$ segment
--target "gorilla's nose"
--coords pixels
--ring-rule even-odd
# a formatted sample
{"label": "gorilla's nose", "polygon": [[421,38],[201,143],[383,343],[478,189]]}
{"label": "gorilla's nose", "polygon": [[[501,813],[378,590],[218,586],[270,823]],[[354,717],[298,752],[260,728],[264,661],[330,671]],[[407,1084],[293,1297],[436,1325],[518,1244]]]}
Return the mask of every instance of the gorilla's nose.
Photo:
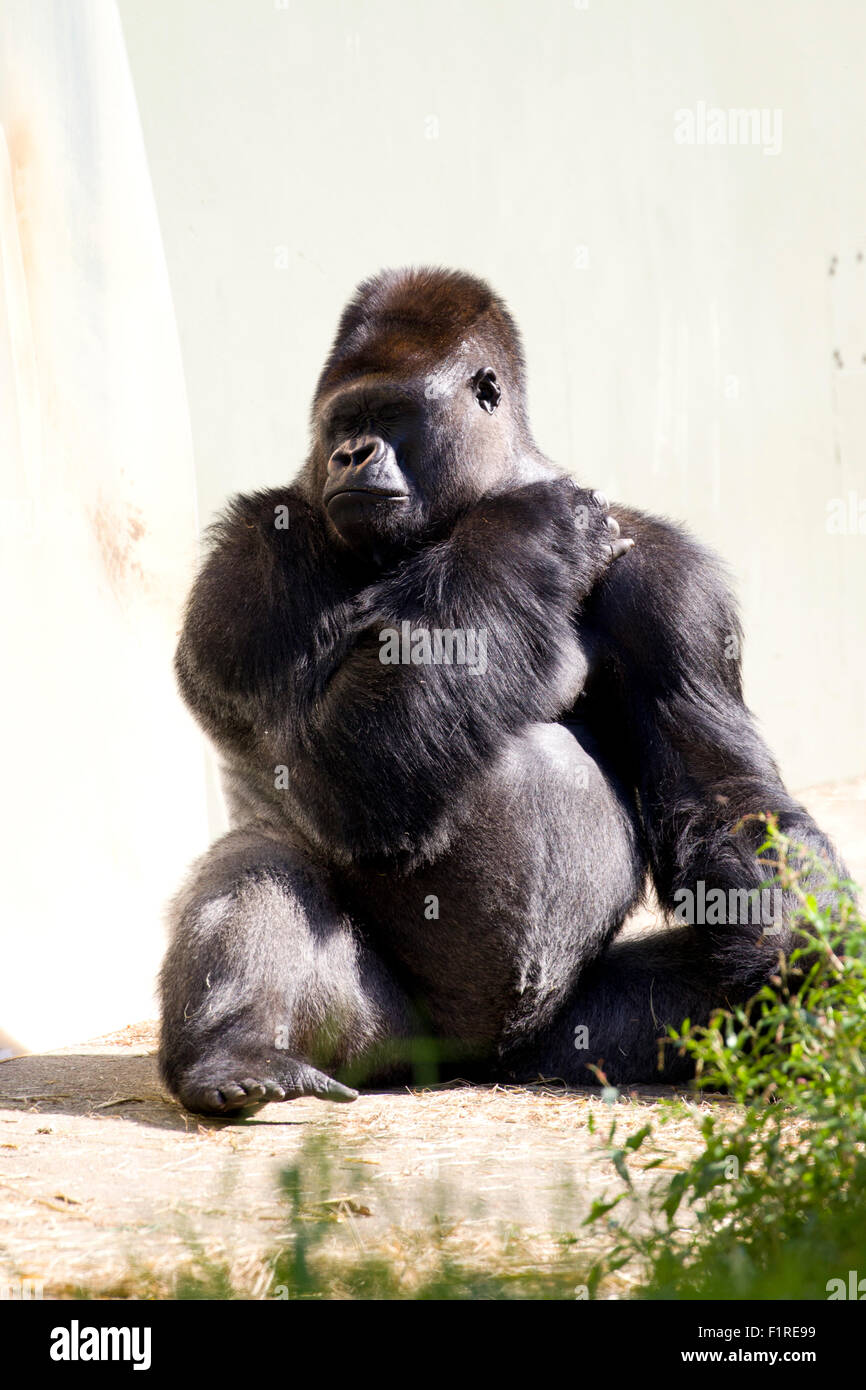
{"label": "gorilla's nose", "polygon": [[343,494],[366,495],[374,500],[379,499],[405,498],[409,491],[393,447],[380,437],[371,434],[351,438],[342,443],[329,458],[327,468],[328,476],[324,492],[326,506],[336,497]]}
{"label": "gorilla's nose", "polygon": [[330,475],[351,468],[359,469],[366,465],[374,465],[385,460],[388,450],[385,441],[377,436],[367,435],[362,437],[346,441],[335,450],[328,462],[328,471]]}

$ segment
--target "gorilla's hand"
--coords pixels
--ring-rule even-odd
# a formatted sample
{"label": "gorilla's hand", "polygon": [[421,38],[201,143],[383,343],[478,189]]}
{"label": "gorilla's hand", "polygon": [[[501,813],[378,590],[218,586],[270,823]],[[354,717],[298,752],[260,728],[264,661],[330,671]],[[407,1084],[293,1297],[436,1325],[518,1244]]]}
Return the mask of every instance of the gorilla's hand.
{"label": "gorilla's hand", "polygon": [[609,564],[625,555],[635,544],[634,539],[621,536],[619,522],[608,512],[609,502],[605,494],[596,490],[589,490],[572,483],[573,491],[575,526],[597,556],[600,564],[599,573],[603,572]]}
{"label": "gorilla's hand", "polygon": [[606,543],[608,559],[612,561],[621,557],[634,547],[635,539],[621,536],[619,523],[614,516],[608,513],[609,502],[605,494],[599,491],[593,491],[592,496],[593,501],[599,506],[604,514],[604,523],[610,538]]}

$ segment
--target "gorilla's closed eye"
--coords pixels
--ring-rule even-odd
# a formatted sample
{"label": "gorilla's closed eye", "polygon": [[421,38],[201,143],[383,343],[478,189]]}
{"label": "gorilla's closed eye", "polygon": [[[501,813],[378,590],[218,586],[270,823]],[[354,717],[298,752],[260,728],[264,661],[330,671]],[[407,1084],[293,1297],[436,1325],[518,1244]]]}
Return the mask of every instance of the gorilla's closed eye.
{"label": "gorilla's closed eye", "polygon": [[501,399],[501,389],[498,384],[494,371],[490,367],[480,369],[473,378],[473,387],[476,399],[481,407],[488,413],[492,414],[499,404]]}

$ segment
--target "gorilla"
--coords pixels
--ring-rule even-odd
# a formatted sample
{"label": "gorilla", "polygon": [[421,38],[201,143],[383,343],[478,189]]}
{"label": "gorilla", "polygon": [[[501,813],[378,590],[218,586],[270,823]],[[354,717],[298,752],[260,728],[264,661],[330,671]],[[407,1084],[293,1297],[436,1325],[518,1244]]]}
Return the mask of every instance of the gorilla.
{"label": "gorilla", "polygon": [[[189,1111],[221,1115],[305,1095],[351,1101],[356,1088],[418,1076],[419,1058],[436,1057],[439,1074],[519,1083],[547,1075],[575,1084],[675,1081],[687,1076],[687,1060],[658,1044],[668,1027],[750,997],[772,976],[791,937],[789,901],[772,922],[735,910],[683,925],[672,919],[684,895],[752,903],[766,877],[759,814],[774,813],[783,832],[832,860],[831,844],[786,790],[741,698],[739,619],[718,561],[680,528],[582,489],[538,450],[526,414],[524,361],[518,329],[503,301],[483,281],[461,272],[419,268],[384,272],[362,284],[345,309],[314,394],[310,456],[294,483],[234,498],[215,526],[187,608],[175,664],[182,696],[218,751],[232,827],[195,866],[171,908],[170,940],[161,976],[161,1077]],[[660,930],[618,937],[649,876],[669,923]]]}

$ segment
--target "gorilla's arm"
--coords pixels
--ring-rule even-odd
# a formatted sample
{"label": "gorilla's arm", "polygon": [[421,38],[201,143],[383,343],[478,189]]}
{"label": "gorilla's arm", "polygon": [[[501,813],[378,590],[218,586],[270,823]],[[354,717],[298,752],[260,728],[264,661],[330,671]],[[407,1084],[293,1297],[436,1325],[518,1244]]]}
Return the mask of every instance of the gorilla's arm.
{"label": "gorilla's arm", "polygon": [[679,528],[631,509],[613,509],[624,533],[635,538],[635,549],[604,575],[585,608],[585,631],[597,655],[596,674],[587,686],[592,722],[619,763],[619,774],[637,789],[655,886],[664,908],[674,908],[674,892],[703,880],[707,889],[756,888],[769,876],[755,855],[762,838],[761,824],[754,821],[734,836],[731,830],[742,818],[757,813],[776,812],[782,832],[832,858],[832,846],[807,813],[787,792],[775,763],[743,701],[741,682],[741,632],[735,604],[719,561]]}
{"label": "gorilla's arm", "polygon": [[[556,718],[569,703],[586,668],[572,619],[611,557],[603,508],[565,479],[489,496],[465,510],[445,537],[408,555],[394,568],[358,583],[306,504],[290,492],[287,530],[274,529],[274,493],[237,500],[217,529],[211,554],[193,589],[176,663],[184,698],[227,755],[235,776],[256,779],[259,799],[267,790],[311,840],[342,861],[378,854],[424,855],[442,847],[460,792],[474,773],[502,750],[504,736],[531,721]],[[444,664],[383,664],[381,633],[408,622],[413,629],[483,633],[486,669]],[[287,767],[291,783],[287,790],[273,791],[276,765]],[[575,532],[578,509],[589,524]]]}
{"label": "gorilla's arm", "polygon": [[[567,484],[537,484],[481,501],[463,514],[447,537],[420,550],[356,596],[346,627],[346,651],[302,725],[300,742],[316,800],[315,811],[329,845],[344,845],[351,855],[375,853],[427,854],[444,846],[461,790],[476,771],[502,752],[504,736],[531,721],[555,718],[567,703],[568,686],[585,667],[570,619],[605,565],[603,511],[575,548],[575,497]],[[382,631],[400,632],[404,622],[417,629],[474,633],[483,643],[485,666],[382,664]]]}

